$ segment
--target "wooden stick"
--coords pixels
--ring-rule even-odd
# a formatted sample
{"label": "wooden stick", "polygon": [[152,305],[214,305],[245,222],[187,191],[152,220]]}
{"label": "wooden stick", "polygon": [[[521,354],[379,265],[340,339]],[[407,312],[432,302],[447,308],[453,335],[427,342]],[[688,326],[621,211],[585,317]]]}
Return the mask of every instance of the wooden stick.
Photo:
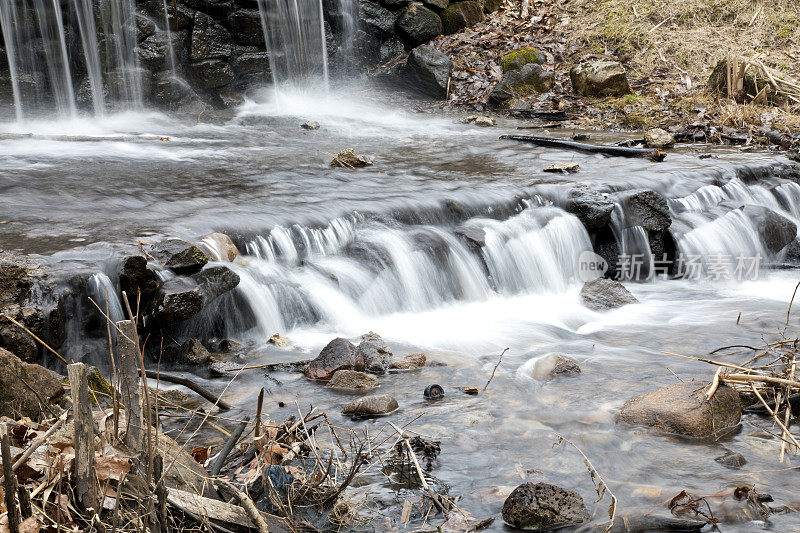
{"label": "wooden stick", "polygon": [[219,475],[225,461],[236,443],[243,433],[249,421],[250,417],[246,416],[242,422],[238,424],[236,428],[225,443],[216,460],[210,472],[211,477]]}
{"label": "wooden stick", "polygon": [[134,322],[129,319],[116,324],[122,334],[117,336],[117,352],[120,390],[122,399],[127,415],[127,428],[125,438],[126,445],[134,452],[139,453],[143,450],[142,427],[142,410],[140,394],[140,385],[139,368],[136,344],[138,336]]}
{"label": "wooden stick", "polygon": [[738,365],[727,363],[721,362],[713,360],[701,358],[693,356],[682,355],[669,352],[661,352],[661,353],[672,356],[704,362],[709,364],[731,368],[747,372],[752,370]]}
{"label": "wooden stick", "polygon": [[237,489],[234,485],[226,481],[221,480],[217,480],[217,483],[222,486],[235,496],[258,529],[259,533],[269,533],[269,527],[258,509],[250,497]]}
{"label": "wooden stick", "polygon": [[88,385],[88,367],[82,363],[74,363],[67,366],[73,402],[75,463],[75,489],[77,500],[84,510],[97,512],[96,477],[94,465],[94,423]]}
{"label": "wooden stick", "polygon": [[800,445],[794,437],[789,433],[787,428],[781,422],[776,415],[776,412],[769,408],[766,402],[762,396],[758,391],[754,384],[751,383],[751,387],[754,393],[768,411],[774,420],[778,425],[792,441],[797,448],[800,449]]}
{"label": "wooden stick", "polygon": [[188,379],[178,376],[158,372],[150,370],[146,370],[145,373],[147,378],[154,379],[159,379],[166,382],[182,385],[198,394],[210,402],[215,403],[222,410],[231,410],[231,405],[224,401],[218,396],[205,389]]}
{"label": "wooden stick", "polygon": [[10,446],[10,438],[8,432],[8,427],[5,423],[0,425],[0,443],[5,481],[4,482],[4,490],[7,515],[9,529],[11,533],[19,533],[19,529],[20,519],[15,497],[16,491],[16,479],[12,469],[12,460]]}
{"label": "wooden stick", "polygon": [[23,330],[41,344],[49,351],[52,353],[64,363],[67,364],[69,363],[57,352],[33,333],[29,329],[12,318],[4,313],[0,313],[0,317],[6,318],[10,321],[15,325]]}
{"label": "wooden stick", "polygon": [[629,157],[637,157],[648,158],[654,161],[662,161],[667,155],[656,149],[632,148],[613,146],[607,146],[595,145],[564,140],[560,140],[544,137],[513,135],[504,135],[499,138],[502,139],[513,140],[533,144],[537,146],[559,148],[591,153],[598,153],[610,156]]}
{"label": "wooden stick", "polygon": [[[16,472],[22,465],[26,463],[27,459],[59,429],[67,419],[70,409],[68,407],[45,434],[31,442],[27,449],[23,453],[17,461],[13,465],[12,472]],[[0,476],[0,483],[4,482],[4,474]]]}
{"label": "wooden stick", "polygon": [[715,374],[711,384],[706,394],[706,399],[709,400],[712,398],[718,387],[720,382],[720,375],[723,367],[719,367]]}
{"label": "wooden stick", "polygon": [[751,382],[760,382],[786,386],[790,388],[800,389],[800,382],[768,376],[764,376],[747,374],[728,374],[720,376],[720,380],[724,382],[728,380]]}

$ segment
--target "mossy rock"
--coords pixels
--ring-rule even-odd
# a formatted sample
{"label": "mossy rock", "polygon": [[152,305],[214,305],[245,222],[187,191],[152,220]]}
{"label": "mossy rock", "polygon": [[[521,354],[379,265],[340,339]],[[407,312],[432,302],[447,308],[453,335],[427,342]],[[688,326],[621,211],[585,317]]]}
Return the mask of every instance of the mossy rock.
{"label": "mossy rock", "polygon": [[501,65],[504,73],[518,70],[527,64],[539,64],[543,63],[542,56],[536,48],[530,47],[526,47],[514,51],[504,56],[501,60]]}
{"label": "mossy rock", "polygon": [[440,15],[442,21],[443,33],[447,35],[459,32],[463,29],[470,27],[484,20],[483,4],[477,1],[471,0],[457,2],[449,5]]}

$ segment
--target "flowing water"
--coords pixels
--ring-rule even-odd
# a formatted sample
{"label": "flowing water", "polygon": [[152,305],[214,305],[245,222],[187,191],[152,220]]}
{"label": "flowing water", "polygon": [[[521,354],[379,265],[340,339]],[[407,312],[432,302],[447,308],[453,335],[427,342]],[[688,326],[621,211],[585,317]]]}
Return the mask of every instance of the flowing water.
{"label": "flowing water", "polygon": [[[510,489],[526,480],[547,480],[579,491],[592,509],[593,490],[580,455],[553,445],[556,432],[576,442],[604,476],[626,510],[664,510],[664,502],[684,489],[697,494],[716,494],[742,484],[755,485],[782,503],[797,503],[793,471],[797,458],[778,464],[779,441],[758,427],[766,421],[746,415],[741,432],[715,443],[690,443],[644,430],[614,426],[613,413],[630,397],[679,380],[710,379],[714,369],[663,352],[703,355],[723,345],[757,343],[776,336],[798,277],[797,270],[761,270],[756,279],[653,280],[626,284],[641,303],[601,314],[579,304],[579,256],[592,248],[591,238],[577,218],[563,210],[567,190],[579,182],[617,191],[640,187],[653,188],[668,198],[677,248],[687,254],[768,255],[752,222],[729,203],[764,205],[800,222],[800,186],[785,178],[788,162],[767,154],[715,150],[718,159],[699,159],[691,148],[670,155],[663,164],[536,148],[497,139],[517,126],[512,122],[487,130],[457,123],[457,117],[419,115],[379,104],[379,92],[362,88],[346,99],[324,94],[309,98],[287,93],[246,103],[236,114],[205,125],[143,112],[49,123],[3,124],[2,132],[97,135],[105,140],[89,143],[34,139],[0,140],[0,247],[43,255],[43,261],[94,271],[87,291],[116,318],[123,315],[116,294],[119,258],[166,235],[194,239],[213,230],[232,234],[243,255],[230,265],[242,282],[211,311],[185,325],[185,331],[199,336],[222,335],[245,344],[247,364],[312,358],[331,338],[378,332],[398,354],[424,351],[430,359],[447,365],[382,377],[379,392],[395,395],[402,408],[389,419],[401,424],[420,416],[411,428],[443,440],[435,482],[464,498],[458,503],[478,520],[497,513]],[[294,399],[326,409],[337,425],[378,431],[382,421],[350,421],[337,413],[350,398],[294,373],[242,372],[227,393],[237,415],[251,412],[259,389],[266,386],[265,412],[278,421],[293,413]],[[370,494],[367,515],[400,516],[391,481],[377,471],[355,493]],[[572,356],[584,368],[579,378],[537,379],[549,353]],[[613,216],[623,250],[649,254],[639,228],[626,227],[626,213],[619,207]],[[374,166],[355,171],[329,167],[330,155],[348,146],[374,158]],[[752,521],[724,527],[726,531],[798,530],[798,515],[774,516],[772,527]],[[70,332],[73,353],[101,363],[106,357],[75,330]],[[581,173],[569,177],[541,173],[543,167],[566,160],[580,163]],[[465,396],[456,387],[484,385],[504,348],[508,349],[485,395]],[[727,450],[743,453],[749,464],[735,471],[713,461]],[[432,404],[421,393],[431,382],[444,386],[446,398]],[[112,140],[130,134],[169,136],[169,142]],[[276,332],[295,342],[284,350],[265,343]],[[481,229],[486,243],[476,247],[462,236]],[[305,132],[298,127],[308,119],[321,122],[321,130]],[[613,137],[593,132],[594,142],[611,141]],[[208,380],[207,385],[221,391],[224,380]],[[593,508],[599,521],[607,507]],[[799,325],[792,315],[789,335]],[[384,530],[380,516],[371,527]]]}

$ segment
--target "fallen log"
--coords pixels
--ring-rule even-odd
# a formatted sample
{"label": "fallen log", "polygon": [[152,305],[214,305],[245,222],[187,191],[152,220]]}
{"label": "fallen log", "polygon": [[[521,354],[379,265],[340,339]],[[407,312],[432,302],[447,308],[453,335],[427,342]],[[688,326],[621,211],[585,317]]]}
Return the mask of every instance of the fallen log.
{"label": "fallen log", "polygon": [[627,147],[595,145],[565,140],[561,140],[543,137],[516,135],[504,135],[499,138],[502,139],[513,140],[533,144],[537,146],[559,148],[590,153],[597,153],[610,156],[623,157],[647,158],[655,162],[663,161],[666,157],[666,153],[656,149],[633,148]]}
{"label": "fallen log", "polygon": [[181,377],[150,370],[146,370],[146,378],[163,381],[175,384],[181,385],[193,391],[207,400],[217,405],[222,410],[230,410],[231,406],[220,397],[214,394],[188,379]]}

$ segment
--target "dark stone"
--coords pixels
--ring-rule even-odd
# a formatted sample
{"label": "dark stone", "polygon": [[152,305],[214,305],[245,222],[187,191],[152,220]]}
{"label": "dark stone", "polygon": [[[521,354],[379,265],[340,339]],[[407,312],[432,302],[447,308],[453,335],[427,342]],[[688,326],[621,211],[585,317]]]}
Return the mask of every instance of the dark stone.
{"label": "dark stone", "polygon": [[394,36],[395,27],[398,17],[397,13],[369,0],[361,0],[358,5],[360,22],[364,25],[365,29],[372,35],[383,38]]}
{"label": "dark stone", "polygon": [[304,371],[307,378],[314,379],[330,379],[337,370],[347,369],[361,371],[365,370],[365,364],[364,360],[356,355],[356,347],[346,339],[342,338],[336,338],[323,348],[317,358],[311,361]]}
{"label": "dark stone", "polygon": [[574,90],[580,95],[594,97],[623,96],[631,92],[624,67],[618,62],[604,61],[592,61],[573,67],[570,71],[570,76]]}
{"label": "dark stone", "polygon": [[191,65],[192,76],[195,83],[199,88],[206,90],[218,89],[228,85],[234,81],[235,77],[232,69],[226,60],[218,59],[208,59],[206,60],[193,62]]}
{"label": "dark stone", "polygon": [[745,465],[747,462],[743,455],[739,453],[729,450],[724,454],[714,459],[716,462],[733,469],[738,469]]}
{"label": "dark stone", "polygon": [[410,54],[403,72],[404,81],[409,87],[418,92],[437,98],[446,98],[447,94],[448,81],[453,69],[453,65],[449,58],[443,53],[428,45],[422,45],[414,49]]}
{"label": "dark stone", "polygon": [[230,13],[228,17],[228,21],[232,31],[233,38],[239,43],[245,45],[264,46],[264,35],[260,15],[258,9],[239,9]]}
{"label": "dark stone", "polygon": [[550,373],[551,377],[564,376],[574,376],[581,373],[581,369],[578,363],[574,360],[564,355],[558,354],[555,359],[555,363]]}
{"label": "dark stone", "polygon": [[205,366],[211,363],[213,359],[212,355],[198,339],[192,338],[185,341],[181,348],[180,354],[182,362],[199,366]]}
{"label": "dark stone", "polygon": [[640,226],[649,231],[663,231],[670,227],[672,222],[667,201],[661,194],[649,189],[635,189],[615,194],[615,198],[622,208],[625,218],[626,227]]}
{"label": "dark stone", "polygon": [[501,105],[510,100],[526,96],[537,93],[547,92],[551,90],[555,82],[553,71],[545,70],[541,65],[529,63],[517,70],[513,70],[506,73],[503,78],[494,88],[489,97],[489,101],[495,105]]}
{"label": "dark stone", "polygon": [[752,221],[753,225],[759,233],[763,244],[768,253],[775,254],[794,241],[797,235],[797,227],[794,222],[766,207],[753,205],[746,205],[742,209],[745,215]]}
{"label": "dark stone", "polygon": [[193,280],[201,286],[203,293],[204,301],[206,305],[217,298],[237,287],[240,281],[240,276],[226,266],[222,265],[215,265],[213,266],[208,266],[199,272],[191,276]]}
{"label": "dark stone", "polygon": [[449,0],[422,0],[423,4],[426,6],[439,11],[446,9],[450,3]]}
{"label": "dark stone", "polygon": [[386,372],[392,353],[387,345],[380,336],[372,332],[362,335],[360,344],[357,346],[355,354],[358,360],[363,360],[367,370],[374,373],[382,374]]}
{"label": "dark stone", "polygon": [[205,13],[198,11],[195,15],[194,25],[191,34],[191,48],[190,59],[193,61],[198,61],[210,59],[228,59],[231,55],[233,47],[233,40],[230,32]]}
{"label": "dark stone", "polygon": [[670,385],[634,398],[623,405],[616,417],[617,423],[656,428],[666,432],[693,438],[705,438],[718,436],[737,426],[741,420],[742,407],[739,395],[735,390],[723,384],[719,385],[711,399],[707,400],[705,394],[710,383],[695,381]]}
{"label": "dark stone", "polygon": [[166,69],[171,67],[169,57],[169,46],[171,42],[176,59],[180,59],[183,49],[183,40],[185,36],[185,32],[175,32],[168,36],[166,32],[159,31],[149,37],[139,44],[137,51],[140,64],[146,68],[155,71]]}
{"label": "dark stone", "polygon": [[379,387],[380,384],[377,379],[373,376],[365,373],[352,370],[343,369],[335,372],[329,382],[331,388],[353,392],[369,391]]}
{"label": "dark stone", "polygon": [[499,10],[503,6],[504,0],[484,0],[484,12],[491,13]]}
{"label": "dark stone", "polygon": [[157,26],[154,20],[144,15],[138,14],[136,16],[136,23],[137,29],[138,41],[142,41],[156,33],[157,29]]}
{"label": "dark stone", "polygon": [[620,282],[609,279],[602,278],[588,281],[584,285],[580,293],[581,302],[585,306],[595,311],[603,311],[618,308],[629,304],[638,303],[638,301]]}
{"label": "dark stone", "polygon": [[379,59],[382,63],[385,63],[400,56],[405,50],[405,44],[399,37],[391,37],[381,43],[378,51]]}
{"label": "dark stone", "polygon": [[800,264],[800,241],[796,238],[791,242],[783,249],[782,254],[782,260],[791,263],[796,264]]}
{"label": "dark stone", "polygon": [[601,193],[591,189],[579,188],[575,188],[568,191],[565,207],[566,211],[575,215],[587,229],[598,229],[606,226],[609,222],[615,206],[614,202]]}
{"label": "dark stone", "polygon": [[164,71],[158,73],[154,76],[152,94],[153,102],[165,108],[174,109],[199,100],[199,96],[186,81],[173,75],[171,71]]}
{"label": "dark stone", "polygon": [[588,521],[590,516],[580,495],[576,492],[546,483],[538,483],[534,484],[529,482],[518,486],[507,498],[502,509],[502,516],[504,521],[515,528],[537,530],[548,530],[555,527],[577,524]]}
{"label": "dark stone", "polygon": [[208,258],[198,247],[191,243],[178,239],[167,239],[152,246],[150,253],[157,262],[179,274],[191,274],[199,271],[209,262]]}
{"label": "dark stone", "polygon": [[614,234],[613,229],[609,226],[605,226],[595,231],[591,234],[594,253],[603,258],[607,265],[607,271],[606,276],[610,277],[617,273],[619,257],[621,251]]}
{"label": "dark stone", "polygon": [[469,225],[461,225],[454,232],[456,236],[466,243],[469,248],[474,252],[479,251],[486,243],[486,231],[480,227]]}
{"label": "dark stone", "polygon": [[225,266],[218,265],[205,268],[200,272],[188,277],[177,277],[169,280],[162,284],[157,294],[153,314],[155,328],[163,328],[184,321],[196,315],[214,300],[237,287],[240,280],[238,275]]}
{"label": "dark stone", "polygon": [[443,34],[452,34],[483,21],[484,17],[483,5],[479,2],[470,0],[460,1],[451,4],[441,13],[442,27]]}
{"label": "dark stone", "polygon": [[[64,396],[64,390],[58,376],[51,371],[41,366],[23,362],[19,357],[4,349],[0,348],[0,396],[0,416],[16,419],[26,417],[37,420],[43,412],[48,416],[52,416],[46,410],[49,405],[58,401]],[[47,405],[41,405],[42,400]]]}
{"label": "dark stone", "polygon": [[396,410],[399,406],[397,401],[389,395],[384,394],[382,395],[372,395],[359,398],[347,404],[342,410],[342,414],[361,416],[378,416],[388,414]]}
{"label": "dark stone", "polygon": [[148,267],[146,258],[142,256],[131,256],[124,259],[122,271],[120,275],[120,287],[128,296],[134,302],[139,302],[141,310],[150,310],[159,289],[159,278],[155,271]]}
{"label": "dark stone", "polygon": [[441,34],[443,28],[441,19],[436,13],[429,9],[418,3],[413,3],[406,8],[397,20],[397,28],[400,33],[412,48],[426,43]]}
{"label": "dark stone", "polygon": [[413,1],[411,0],[380,0],[380,4],[383,6],[394,10],[399,9],[408,5]]}

